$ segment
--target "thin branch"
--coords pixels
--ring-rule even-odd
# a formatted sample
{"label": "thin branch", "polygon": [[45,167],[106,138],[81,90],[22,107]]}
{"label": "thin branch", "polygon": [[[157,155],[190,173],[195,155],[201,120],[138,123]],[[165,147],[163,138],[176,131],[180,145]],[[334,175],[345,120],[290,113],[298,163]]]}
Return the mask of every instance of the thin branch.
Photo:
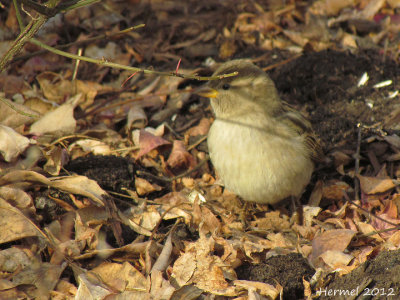
{"label": "thin branch", "polygon": [[361,124],[357,124],[358,129],[357,136],[357,146],[355,156],[355,171],[354,180],[355,190],[354,188],[355,194],[355,199],[358,200],[359,200],[360,183],[358,178],[357,175],[359,175],[360,159],[361,138]]}
{"label": "thin branch", "polygon": [[152,178],[158,180],[166,182],[172,182],[180,178],[181,178],[185,177],[201,168],[209,159],[208,155],[206,158],[201,161],[192,169],[190,169],[176,176],[169,178],[161,176],[157,176],[145,171],[141,171],[139,170],[135,172],[139,175],[144,175]]}
{"label": "thin branch", "polygon": [[[97,36],[91,37],[84,40],[75,41],[73,42],[62,45],[55,46],[54,48],[57,49],[64,49],[68,48],[72,46],[79,46],[83,45],[99,40],[103,40],[112,38],[116,36],[125,34],[137,29],[145,26],[145,24],[140,24],[135,26],[124,29],[117,32],[111,33],[102,34]],[[24,60],[44,53],[48,52],[48,50],[39,50],[28,54],[19,56],[14,58],[12,62],[15,62],[20,60]]]}
{"label": "thin branch", "polygon": [[25,112],[17,108],[6,99],[0,96],[0,101],[2,102],[18,113],[25,116],[35,119],[39,119],[40,116],[38,115],[33,115]]}
{"label": "thin branch", "polygon": [[191,75],[187,75],[179,73],[173,72],[164,72],[133,67],[128,66],[110,62],[104,59],[102,60],[77,55],[56,49],[45,44],[33,38],[32,37],[31,42],[53,53],[73,59],[80,60],[96,64],[103,66],[127,70],[133,72],[140,72],[146,74],[154,74],[162,76],[178,77],[180,78],[193,79],[201,81],[215,80],[224,78],[229,77],[236,76],[239,72],[234,72],[227,74],[218,75],[209,77],[203,76]]}

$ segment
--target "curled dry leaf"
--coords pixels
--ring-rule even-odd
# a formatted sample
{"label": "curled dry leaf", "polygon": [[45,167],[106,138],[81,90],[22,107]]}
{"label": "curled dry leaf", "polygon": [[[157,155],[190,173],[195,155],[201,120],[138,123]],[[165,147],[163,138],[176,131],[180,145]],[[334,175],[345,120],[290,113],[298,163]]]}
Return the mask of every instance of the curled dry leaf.
{"label": "curled dry leaf", "polygon": [[204,234],[209,233],[217,233],[219,232],[221,228],[221,224],[218,219],[212,212],[211,210],[204,206],[200,206],[198,201],[194,203],[194,208],[192,213],[193,217],[193,222],[196,224],[200,227],[200,223],[202,224],[201,229],[201,231],[202,229]]}
{"label": "curled dry leaf", "polygon": [[14,206],[19,209],[23,212],[29,214],[33,214],[35,211],[35,207],[34,207],[32,199],[30,195],[21,189],[12,187],[5,186],[1,186],[3,187],[0,187],[0,197],[2,198],[9,203],[13,203],[13,207]]}
{"label": "curled dry leaf", "polygon": [[56,103],[62,103],[67,95],[71,95],[71,91],[74,91],[71,81],[63,79],[59,74],[51,72],[44,72],[36,76],[36,80],[37,80],[44,95],[47,99]]}
{"label": "curled dry leaf", "polygon": [[170,142],[158,136],[156,136],[143,129],[139,131],[138,145],[140,148],[139,152],[135,155],[137,159],[141,157],[151,151],[163,145],[170,145]]}
{"label": "curled dry leaf", "polygon": [[396,185],[391,178],[383,178],[385,179],[380,178],[357,175],[358,179],[360,180],[360,184],[362,192],[366,194],[372,194],[383,193],[395,187]]}
{"label": "curled dry leaf", "polygon": [[328,250],[320,255],[319,257],[333,270],[340,268],[341,268],[348,265],[354,257],[352,255],[343,253],[342,251],[332,250]]}
{"label": "curled dry leaf", "polygon": [[320,207],[312,206],[305,206],[303,207],[304,221],[304,225],[310,227],[311,227],[314,221],[314,218],[318,216],[322,209]]}
{"label": "curled dry leaf", "polygon": [[339,229],[337,230],[329,230],[314,238],[312,245],[313,250],[310,258],[313,263],[317,264],[319,256],[328,251],[343,251],[346,249],[356,232],[351,230],[345,229]]}
{"label": "curled dry leaf", "polygon": [[8,202],[1,198],[0,199],[0,228],[3,228],[0,231],[0,244],[4,243],[18,240],[22,238],[36,236],[41,236],[40,232],[36,228],[32,222],[18,209],[9,204]]}
{"label": "curled dry leaf", "polygon": [[29,139],[21,135],[11,128],[0,124],[0,152],[3,157],[5,161],[9,162],[15,159],[21,153],[27,148],[30,143]]}
{"label": "curled dry leaf", "polygon": [[40,119],[30,126],[29,134],[36,134],[41,135],[46,133],[50,133],[58,137],[66,134],[70,134],[75,132],[76,126],[76,121],[73,115],[74,108],[77,106],[79,101],[81,100],[82,94],[78,94],[72,98],[67,102],[54,110],[46,114]]}
{"label": "curled dry leaf", "polygon": [[112,291],[117,291],[123,294],[124,291],[137,291],[138,293],[147,292],[147,281],[145,277],[135,268],[131,264],[127,262],[121,263],[123,264],[105,262],[100,265],[92,270],[93,274],[97,275]]}
{"label": "curled dry leaf", "polygon": [[215,242],[212,237],[208,238],[201,234],[200,238],[198,241],[187,244],[184,254],[179,257],[175,262],[172,271],[172,275],[176,280],[180,287],[189,284],[194,284],[199,288],[218,295],[235,296],[236,294],[234,287],[229,286],[224,276],[225,272],[230,272],[228,266],[217,256],[212,254],[214,250]]}
{"label": "curled dry leaf", "polygon": [[338,200],[342,200],[343,198],[344,193],[349,193],[352,189],[348,184],[342,181],[336,181],[327,183],[323,186],[322,195],[323,198],[326,199]]}
{"label": "curled dry leaf", "polygon": [[137,104],[132,106],[129,110],[127,118],[127,122],[126,126],[128,131],[138,128],[144,128],[147,124],[147,118],[146,114],[144,110],[140,105]]}
{"label": "curled dry leaf", "polygon": [[82,148],[83,151],[92,153],[95,155],[108,155],[112,152],[110,148],[107,144],[102,141],[95,140],[91,139],[83,139],[77,141],[73,143],[68,147],[69,151],[73,150],[73,148],[77,146]]}
{"label": "curled dry leaf", "polygon": [[336,15],[343,9],[350,6],[354,5],[355,0],[327,0],[325,1],[326,9],[326,13],[331,16]]}
{"label": "curled dry leaf", "polygon": [[23,182],[27,182],[40,183],[46,186],[52,187],[58,189],[75,194],[82,195],[91,199],[93,203],[99,206],[104,206],[103,198],[108,194],[103,190],[100,187],[95,181],[91,180],[84,176],[72,176],[60,178],[53,178],[49,179],[42,175],[38,173],[31,171],[24,171],[16,170],[18,171],[13,171],[6,174],[0,178],[0,186]]}
{"label": "curled dry leaf", "polygon": [[[30,115],[37,116],[39,117],[36,111],[32,110],[25,106],[14,102],[7,99],[3,99],[0,102],[0,124],[11,127],[11,128],[15,128],[21,125],[30,124],[35,121],[33,118],[26,115],[20,113],[15,110],[16,109]],[[15,106],[15,109],[10,108]]]}
{"label": "curled dry leaf", "polygon": [[178,170],[187,169],[191,169],[195,167],[196,163],[196,162],[193,156],[187,151],[183,142],[178,140],[173,141],[173,145],[171,153],[168,158],[167,162],[168,166],[172,169],[180,169]]}
{"label": "curled dry leaf", "polygon": [[150,273],[151,281],[150,294],[152,297],[152,299],[172,299],[172,296],[175,291],[175,289],[171,284],[170,282],[164,279],[163,272],[156,270],[157,271],[152,271],[151,275]]}
{"label": "curled dry leaf", "polygon": [[371,233],[375,232],[377,230],[372,225],[364,222],[356,221],[355,222],[355,223],[357,226],[359,230],[359,231],[368,236],[369,236],[374,239],[378,242],[382,242],[384,241],[380,235],[379,234],[375,234],[371,235]]}
{"label": "curled dry leaf", "polygon": [[290,228],[290,224],[288,219],[282,218],[279,211],[272,211],[274,212],[269,212],[264,214],[264,217],[260,218],[258,218],[254,221],[251,222],[251,226],[253,226],[259,230],[266,230],[279,231],[286,230]]}
{"label": "curled dry leaf", "polygon": [[171,254],[172,254],[173,247],[171,233],[170,233],[167,238],[164,245],[163,249],[154,264],[152,268],[151,272],[161,272],[165,271],[169,264]]}
{"label": "curled dry leaf", "polygon": [[202,118],[199,123],[199,124],[187,130],[186,134],[190,136],[206,135],[208,133],[211,123],[210,119],[208,118]]}
{"label": "curled dry leaf", "polygon": [[261,282],[242,280],[236,280],[232,283],[237,287],[249,291],[254,290],[258,293],[263,296],[266,296],[272,299],[277,299],[277,298],[280,293],[280,289],[276,288],[273,286],[269,284]]}
{"label": "curled dry leaf", "polygon": [[128,225],[130,225],[132,229],[140,234],[142,234],[146,236],[150,236],[152,231],[158,223],[159,222],[161,217],[160,213],[157,209],[157,207],[153,205],[146,206],[145,211],[134,213],[134,215],[128,218]]}
{"label": "curled dry leaf", "polygon": [[[35,258],[33,253],[26,249],[22,249],[15,247],[11,247],[13,248],[8,248],[0,251],[0,271],[8,273],[12,273],[20,271],[21,267],[25,267],[30,265],[35,262]],[[18,285],[15,283],[11,286],[15,286]]]}
{"label": "curled dry leaf", "polygon": [[396,231],[394,234],[387,239],[383,246],[384,246],[385,249],[390,250],[395,250],[400,248],[400,231]]}
{"label": "curled dry leaf", "polygon": [[87,272],[82,272],[77,274],[78,290],[75,296],[75,299],[104,299],[108,296],[116,293],[112,290],[107,289],[97,277]]}
{"label": "curled dry leaf", "polygon": [[140,196],[148,194],[155,191],[161,191],[162,189],[162,187],[157,185],[158,184],[152,184],[146,180],[142,178],[138,177],[135,177],[135,185],[136,191]]}
{"label": "curled dry leaf", "polygon": [[66,155],[65,150],[59,147],[55,147],[49,151],[45,153],[45,157],[47,158],[47,161],[43,168],[45,171],[54,176],[58,176],[61,169],[62,163],[66,160],[62,158],[67,157],[67,153]]}

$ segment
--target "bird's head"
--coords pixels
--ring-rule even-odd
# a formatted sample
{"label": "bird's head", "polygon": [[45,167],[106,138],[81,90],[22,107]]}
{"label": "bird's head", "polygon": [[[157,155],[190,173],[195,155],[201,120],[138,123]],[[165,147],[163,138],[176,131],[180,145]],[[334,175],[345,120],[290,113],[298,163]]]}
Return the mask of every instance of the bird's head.
{"label": "bird's head", "polygon": [[238,75],[210,81],[206,86],[199,89],[195,94],[210,98],[212,106],[217,118],[229,118],[257,111],[261,113],[273,114],[275,110],[279,109],[281,104],[277,91],[273,82],[264,71],[249,61],[243,59],[239,59],[224,63],[214,72],[213,76],[238,72]]}

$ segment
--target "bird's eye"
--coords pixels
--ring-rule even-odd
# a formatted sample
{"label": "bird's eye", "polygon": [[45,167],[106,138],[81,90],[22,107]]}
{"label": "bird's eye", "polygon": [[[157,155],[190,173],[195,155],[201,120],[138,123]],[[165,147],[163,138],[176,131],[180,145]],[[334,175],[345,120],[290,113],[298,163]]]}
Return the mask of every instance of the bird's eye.
{"label": "bird's eye", "polygon": [[222,87],[224,90],[228,90],[230,88],[230,84],[226,83],[225,84],[224,83]]}

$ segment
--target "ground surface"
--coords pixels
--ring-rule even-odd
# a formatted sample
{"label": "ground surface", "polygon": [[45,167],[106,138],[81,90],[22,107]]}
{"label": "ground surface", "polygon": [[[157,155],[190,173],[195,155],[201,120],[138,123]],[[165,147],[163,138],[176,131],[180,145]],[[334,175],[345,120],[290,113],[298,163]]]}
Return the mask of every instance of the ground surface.
{"label": "ground surface", "polygon": [[[125,82],[132,73],[81,62],[76,80],[71,79],[75,63],[56,54],[36,53],[37,46],[29,43],[0,77],[1,91],[12,106],[0,103],[1,136],[0,193],[1,206],[0,261],[3,282],[0,298],[8,299],[36,297],[66,299],[94,297],[98,299],[138,299],[149,295],[154,299],[278,299],[330,298],[335,299],[398,299],[400,292],[398,268],[400,241],[399,223],[400,125],[398,43],[399,16],[395,1],[286,1],[232,1],[132,1],[128,3],[109,1],[69,12],[51,22],[38,34],[38,38],[50,45],[69,43],[106,33],[109,37],[68,47],[73,54],[82,46],[86,55],[122,64],[174,73],[181,58],[178,73],[211,75],[216,66],[206,62],[249,57],[271,76],[282,98],[308,116],[331,162],[318,166],[302,199],[302,214],[297,215],[289,204],[273,208],[251,204],[245,207],[242,201],[221,186],[210,162],[206,159],[207,149],[205,139],[213,117],[208,101],[192,94],[193,89],[204,83],[196,80],[139,73]],[[9,47],[18,33],[15,11],[8,6],[1,14],[1,49]],[[118,30],[142,23],[147,26],[124,35],[111,35]],[[370,78],[363,84],[359,83],[364,73]]]}

